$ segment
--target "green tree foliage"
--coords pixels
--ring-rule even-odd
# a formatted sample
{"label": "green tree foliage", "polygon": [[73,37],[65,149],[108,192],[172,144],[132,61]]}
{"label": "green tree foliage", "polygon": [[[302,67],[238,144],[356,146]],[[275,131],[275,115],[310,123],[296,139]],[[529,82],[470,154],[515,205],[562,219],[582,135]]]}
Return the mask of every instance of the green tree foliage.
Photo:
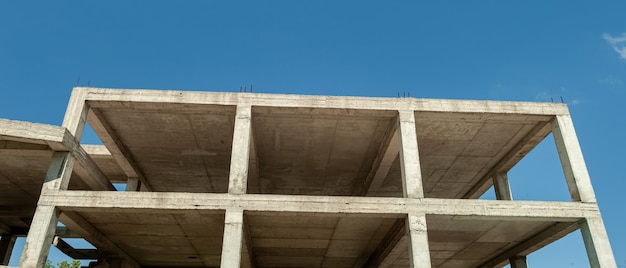
{"label": "green tree foliage", "polygon": [[77,260],[73,260],[70,262],[66,261],[58,262],[56,267],[53,263],[52,265],[52,261],[48,260],[45,265],[44,268],[80,268],[81,266],[81,262]]}

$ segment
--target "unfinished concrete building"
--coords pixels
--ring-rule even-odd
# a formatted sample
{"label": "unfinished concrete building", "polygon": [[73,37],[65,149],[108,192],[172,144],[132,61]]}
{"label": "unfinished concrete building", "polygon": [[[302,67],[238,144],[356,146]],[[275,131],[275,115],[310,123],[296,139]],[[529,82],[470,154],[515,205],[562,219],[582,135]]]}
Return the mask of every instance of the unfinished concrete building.
{"label": "unfinished concrete building", "polygon": [[[6,120],[0,120],[0,257],[5,266],[16,236],[27,236],[19,267],[43,267],[52,243],[72,257],[100,259],[101,267],[499,267],[510,263],[513,268],[526,267],[526,255],[580,228],[591,267],[615,268],[616,264],[567,107],[563,104],[484,101],[347,97],[84,88],[74,88],[62,127]],[[554,137],[572,202],[513,201],[506,173],[551,132]],[[94,130],[104,146],[89,146],[79,144],[86,123]],[[66,237],[83,237],[97,249],[76,249],[64,242]],[[498,200],[477,199],[493,185]],[[111,183],[126,183],[126,191],[118,191]]]}

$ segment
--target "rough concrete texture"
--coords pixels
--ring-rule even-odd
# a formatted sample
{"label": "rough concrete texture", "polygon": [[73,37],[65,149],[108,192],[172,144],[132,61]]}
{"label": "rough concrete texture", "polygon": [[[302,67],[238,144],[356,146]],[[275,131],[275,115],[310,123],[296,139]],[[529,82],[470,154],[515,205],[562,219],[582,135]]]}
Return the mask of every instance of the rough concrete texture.
{"label": "rough concrete texture", "polygon": [[[3,120],[0,124],[0,232],[24,235],[30,226],[51,238],[54,234],[42,229],[43,223],[31,222],[37,205],[56,208],[61,223],[99,248],[95,254],[110,261],[108,267],[220,267],[348,267],[500,267],[512,260],[521,268],[526,255],[582,227],[592,267],[615,267],[597,206],[594,202],[538,202],[470,200],[479,197],[553,130],[558,133],[557,141],[566,173],[571,175],[567,182],[574,201],[580,196],[592,200],[593,194],[576,139],[565,104],[542,103],[370,98],[227,93],[75,88],[66,119],[73,133],[82,134],[81,118],[90,124],[105,146],[78,146],[64,128]],[[67,191],[62,188],[40,191],[54,151],[68,151],[79,157]],[[141,192],[109,192],[109,182],[141,181]]]}

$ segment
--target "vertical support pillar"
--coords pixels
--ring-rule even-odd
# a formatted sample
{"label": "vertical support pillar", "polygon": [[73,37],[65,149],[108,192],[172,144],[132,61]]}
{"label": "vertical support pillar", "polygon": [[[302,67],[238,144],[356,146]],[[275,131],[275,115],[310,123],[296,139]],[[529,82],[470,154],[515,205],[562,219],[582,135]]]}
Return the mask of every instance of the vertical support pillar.
{"label": "vertical support pillar", "polygon": [[79,142],[82,136],[89,108],[86,104],[86,98],[88,91],[84,88],[75,87],[72,92],[64,118],[62,126],[66,128]]}
{"label": "vertical support pillar", "polygon": [[59,212],[54,206],[43,206],[39,205],[36,209],[32,223],[28,234],[20,261],[20,267],[43,267],[46,261],[54,235]]}
{"label": "vertical support pillar", "polygon": [[[36,208],[32,223],[27,236],[23,252],[20,261],[20,267],[43,267],[46,261],[55,232],[57,222],[60,211],[55,206],[40,206]],[[55,152],[52,157],[51,163],[48,169],[42,188],[42,194],[46,191],[64,190],[68,187],[74,163],[74,158],[71,152]],[[66,128],[79,141],[82,135],[88,110],[85,100],[87,92],[85,88],[74,88],[68,106],[62,126]]]}
{"label": "vertical support pillar", "polygon": [[511,268],[528,268],[526,256],[514,256],[516,257],[511,257],[509,260]]}
{"label": "vertical support pillar", "polygon": [[225,224],[221,260],[221,267],[240,267],[242,246],[243,242],[243,210],[239,209],[230,209],[226,211],[225,218]]}
{"label": "vertical support pillar", "polygon": [[[572,200],[576,202],[596,203],[595,195],[574,127],[570,115],[557,115],[553,122],[553,134]],[[580,228],[591,267],[612,268],[617,267],[604,225],[601,217],[592,217],[585,219]]]}
{"label": "vertical support pillar", "polygon": [[141,186],[141,183],[139,179],[140,178],[134,177],[130,178],[128,178],[127,181],[125,189],[125,191],[139,191]]}
{"label": "vertical support pillar", "polygon": [[407,218],[407,233],[409,237],[409,250],[410,268],[430,268],[431,266],[430,254],[428,242],[426,219],[425,214],[422,213],[418,214],[409,214]]}
{"label": "vertical support pillar", "polygon": [[[403,187],[403,194],[405,198],[424,198],[423,187],[420,164],[414,111],[410,110],[400,110],[398,120],[400,151],[400,158]],[[428,243],[426,220],[425,214],[421,213],[411,213],[407,215],[406,225],[409,243],[409,249],[410,267],[415,268],[431,268],[430,253]]]}
{"label": "vertical support pillar", "polygon": [[571,198],[575,202],[579,201],[592,203],[596,201],[594,192],[587,169],[571,118],[569,115],[557,115],[553,122],[553,134],[558,152],[569,190]]}
{"label": "vertical support pillar", "polygon": [[17,236],[15,235],[2,235],[1,239],[0,240],[0,265],[8,265],[14,246]]}
{"label": "vertical support pillar", "polygon": [[402,176],[403,192],[405,198],[424,198],[422,181],[418,147],[416,132],[414,111],[410,110],[401,110],[399,113],[399,128],[400,154],[400,159]]}
{"label": "vertical support pillar", "polygon": [[615,268],[617,266],[603,222],[601,217],[594,217],[592,218],[586,218],[584,222],[582,223],[580,228],[590,264],[591,268]]}
{"label": "vertical support pillar", "polygon": [[506,173],[502,173],[493,177],[493,182],[496,198],[498,200],[512,200],[512,195],[509,182],[508,177]]}
{"label": "vertical support pillar", "polygon": [[245,103],[238,105],[236,113],[235,124],[233,138],[232,151],[230,167],[229,182],[228,192],[232,194],[245,194],[247,189],[247,181],[250,152],[251,122],[251,105]]}

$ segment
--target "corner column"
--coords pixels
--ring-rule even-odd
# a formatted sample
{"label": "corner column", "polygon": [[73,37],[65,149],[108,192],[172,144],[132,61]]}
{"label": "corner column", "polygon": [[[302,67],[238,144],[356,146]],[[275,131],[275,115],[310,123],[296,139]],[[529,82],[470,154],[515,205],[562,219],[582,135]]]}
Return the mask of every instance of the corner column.
{"label": "corner column", "polygon": [[[414,198],[419,199],[424,198],[423,186],[421,172],[415,122],[415,115],[413,110],[399,110],[398,122],[400,149],[400,158],[403,188],[403,196],[406,198]],[[409,237],[409,249],[410,267],[415,268],[431,268],[430,253],[428,243],[426,216],[424,213],[408,213],[406,222],[407,233]]]}
{"label": "corner column", "polygon": [[593,190],[588,172],[571,118],[569,115],[557,115],[552,123],[553,131],[553,135],[569,190],[572,201],[578,201],[594,203],[596,202],[595,194]]}
{"label": "corner column", "polygon": [[[20,261],[20,267],[43,267],[46,261],[55,232],[60,211],[55,206],[44,206],[38,205],[35,212],[26,240],[23,252]],[[70,179],[74,163],[74,158],[71,152],[55,152],[52,157],[51,163],[48,169],[42,188],[42,194],[47,191],[66,190],[69,184]],[[88,110],[85,100],[87,92],[85,89],[75,88],[73,89],[62,126],[66,128],[73,135],[78,142],[81,139]]]}
{"label": "corner column", "polygon": [[601,217],[595,217],[593,218],[586,218],[580,228],[587,253],[591,268],[616,268],[617,264],[615,260],[603,222]]}
{"label": "corner column", "polygon": [[[596,203],[596,198],[575,130],[570,115],[557,115],[552,123],[553,129],[553,134],[571,197],[574,202]],[[591,267],[612,268],[617,267],[617,265],[610,244],[606,230],[601,217],[587,217],[581,224],[580,228]]]}
{"label": "corner column", "polygon": [[[250,153],[251,131],[251,105],[241,100],[236,112],[235,121],[229,179],[228,194],[246,194],[247,190],[248,169]],[[221,267],[240,267],[241,263],[241,254],[242,250],[244,229],[243,218],[243,209],[232,208],[234,209],[227,209],[225,213],[225,224],[221,260]]]}

